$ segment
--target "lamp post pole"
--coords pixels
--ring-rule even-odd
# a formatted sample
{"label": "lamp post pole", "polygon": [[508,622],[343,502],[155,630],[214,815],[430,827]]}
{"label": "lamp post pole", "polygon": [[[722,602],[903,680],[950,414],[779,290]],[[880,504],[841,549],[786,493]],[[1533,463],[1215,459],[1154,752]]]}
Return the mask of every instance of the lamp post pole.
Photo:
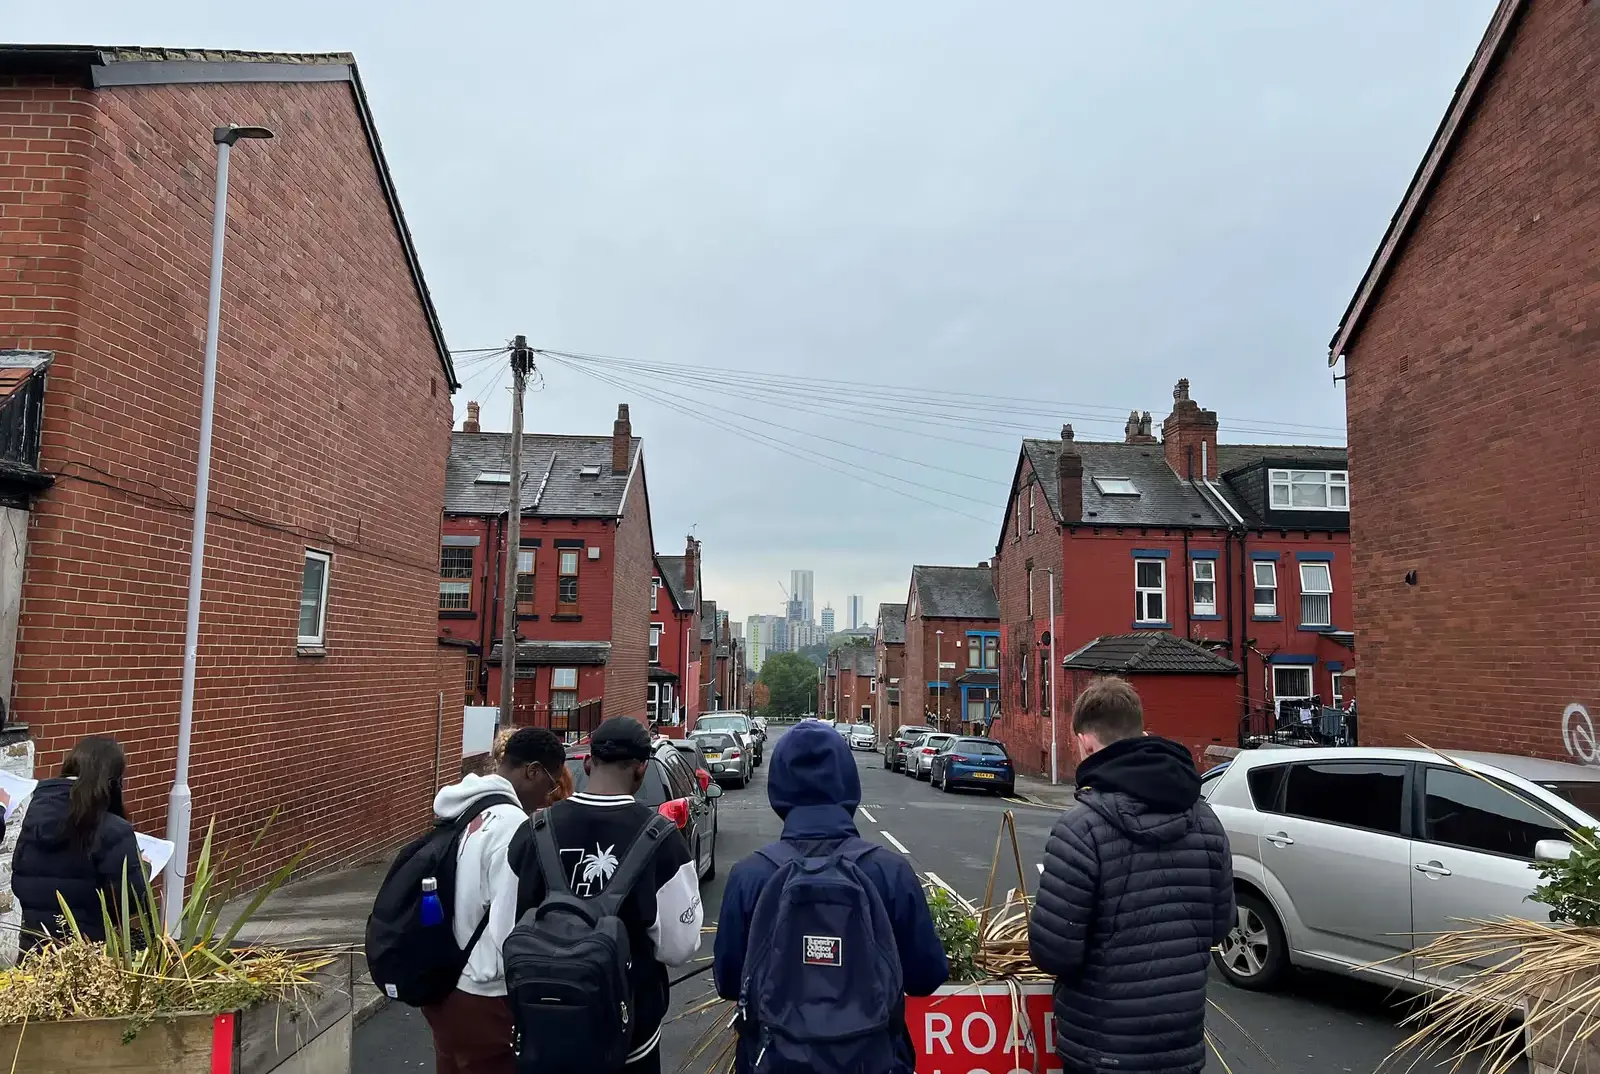
{"label": "lamp post pole", "polygon": [[188,586],[175,778],[169,794],[167,837],[175,846],[165,874],[163,898],[165,923],[169,934],[177,935],[182,919],[192,812],[192,794],[188,781],[191,747],[210,472],[230,153],[232,145],[239,139],[272,139],[273,133],[266,127],[230,125],[213,129],[213,139],[217,149],[217,165],[199,433],[198,457]]}
{"label": "lamp post pole", "polygon": [[941,732],[943,729],[943,703],[945,691],[943,687],[942,672],[942,630],[936,630],[936,676],[934,681],[939,684],[938,690],[937,719]]}

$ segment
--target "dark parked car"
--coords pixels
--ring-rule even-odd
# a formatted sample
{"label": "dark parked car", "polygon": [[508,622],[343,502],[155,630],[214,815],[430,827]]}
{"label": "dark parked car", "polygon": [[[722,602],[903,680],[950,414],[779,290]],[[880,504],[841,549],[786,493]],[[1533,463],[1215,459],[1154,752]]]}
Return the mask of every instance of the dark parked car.
{"label": "dark parked car", "polygon": [[[635,796],[637,801],[657,809],[668,803],[682,800],[685,804],[681,828],[695,857],[699,877],[702,881],[713,878],[716,869],[717,799],[723,794],[721,786],[712,781],[710,772],[703,769],[697,770],[673,740],[657,739],[654,745],[654,755],[648,763],[643,784]],[[574,792],[581,792],[588,783],[583,763],[589,754],[587,743],[568,748],[567,767],[573,778]]]}
{"label": "dark parked car", "polygon": [[952,793],[957,787],[973,787],[987,789],[1002,795],[1013,795],[1015,788],[1015,770],[1003,744],[991,739],[975,737],[959,737],[951,740],[933,757],[930,775],[931,785]]}
{"label": "dark parked car", "polygon": [[904,752],[922,737],[932,732],[933,728],[923,725],[902,725],[894,736],[887,740],[884,747],[884,768],[895,771],[902,771],[904,767]]}

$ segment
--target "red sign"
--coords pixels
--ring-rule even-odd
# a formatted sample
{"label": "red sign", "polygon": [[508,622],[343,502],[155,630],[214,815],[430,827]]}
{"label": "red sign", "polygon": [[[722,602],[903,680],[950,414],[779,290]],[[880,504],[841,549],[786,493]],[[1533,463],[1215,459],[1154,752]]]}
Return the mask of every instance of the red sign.
{"label": "red sign", "polygon": [[[931,998],[908,997],[906,1015],[917,1053],[916,1074],[1036,1074],[1062,1074],[1062,1063],[1055,1053],[1055,1027],[1050,984],[1036,983],[1021,986],[1021,1011],[1014,1010],[1011,989],[1003,985],[947,985]],[[1042,1053],[1036,1069],[1035,1062],[1036,1048]]]}

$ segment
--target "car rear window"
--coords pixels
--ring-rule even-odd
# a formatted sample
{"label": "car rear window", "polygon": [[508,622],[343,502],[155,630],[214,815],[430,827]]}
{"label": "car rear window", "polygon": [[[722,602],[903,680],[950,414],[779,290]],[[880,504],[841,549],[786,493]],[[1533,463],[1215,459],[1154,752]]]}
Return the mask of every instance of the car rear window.
{"label": "car rear window", "polygon": [[914,735],[920,735],[929,733],[930,729],[924,726],[909,725],[900,727],[897,733],[897,737],[908,738]]}
{"label": "car rear window", "polygon": [[694,738],[701,744],[702,748],[710,752],[719,752],[736,748],[738,744],[737,740],[731,735],[720,733],[695,734]]}
{"label": "car rear window", "polygon": [[993,756],[1006,757],[1006,752],[1000,744],[991,741],[972,739],[961,739],[954,743],[952,751],[978,756]]}
{"label": "car rear window", "polygon": [[1600,782],[1582,781],[1565,781],[1561,782],[1540,782],[1538,785],[1575,806],[1590,817],[1600,820]]}
{"label": "car rear window", "polygon": [[1253,803],[1257,809],[1265,811],[1277,811],[1282,784],[1287,768],[1286,764],[1251,769],[1248,774],[1248,784]]}

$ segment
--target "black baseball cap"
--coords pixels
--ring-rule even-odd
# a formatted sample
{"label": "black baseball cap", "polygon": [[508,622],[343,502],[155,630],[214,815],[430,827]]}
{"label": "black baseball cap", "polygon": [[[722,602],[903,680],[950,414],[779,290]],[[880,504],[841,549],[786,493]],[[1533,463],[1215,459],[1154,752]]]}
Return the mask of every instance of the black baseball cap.
{"label": "black baseball cap", "polygon": [[648,761],[652,754],[651,739],[648,729],[637,720],[626,716],[618,716],[604,720],[592,734],[590,745],[593,759],[603,762]]}

